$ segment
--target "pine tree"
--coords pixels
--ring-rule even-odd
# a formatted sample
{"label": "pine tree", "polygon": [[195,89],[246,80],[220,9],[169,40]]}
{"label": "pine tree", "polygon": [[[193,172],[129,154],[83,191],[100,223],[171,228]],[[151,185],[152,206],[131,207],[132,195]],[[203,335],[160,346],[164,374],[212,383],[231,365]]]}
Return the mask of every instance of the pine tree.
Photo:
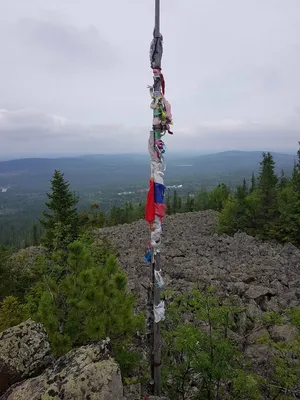
{"label": "pine tree", "polygon": [[[128,292],[126,273],[119,268],[116,258],[107,247],[99,248],[91,244],[89,239],[71,242],[68,250],[69,258],[61,263],[54,263],[53,257],[41,256],[39,262],[39,269],[43,277],[32,289],[30,294],[27,298],[27,305],[33,318],[37,321],[42,322],[47,331],[54,353],[59,355],[67,352],[74,346],[79,346],[94,341],[99,341],[110,337],[116,358],[121,357],[127,345],[131,343],[132,335],[138,330],[142,330],[144,326],[144,318],[142,314],[134,313],[135,297]],[[58,272],[68,270],[68,274],[61,274]],[[56,275],[53,271],[57,271]]]}
{"label": "pine tree", "polygon": [[39,236],[37,228],[37,226],[38,225],[34,224],[32,230],[32,242],[33,246],[38,246],[39,242]]}
{"label": "pine tree", "polygon": [[220,233],[232,234],[238,231],[239,227],[238,223],[239,201],[233,195],[229,195],[223,208],[219,214],[218,226],[217,230],[219,234]]}
{"label": "pine tree", "polygon": [[172,208],[171,206],[172,212],[173,214],[177,213],[179,210],[179,206],[178,201],[179,203],[177,191],[175,189],[173,193],[172,204]]}
{"label": "pine tree", "polygon": [[259,210],[260,218],[260,229],[262,233],[264,232],[264,235],[268,236],[268,232],[264,231],[268,231],[268,227],[274,220],[278,215],[278,210],[277,187],[278,179],[274,172],[275,164],[273,157],[270,152],[267,153],[263,153],[263,159],[260,163],[260,173],[259,177],[258,190],[260,202]]}
{"label": "pine tree", "polygon": [[167,215],[171,215],[172,214],[172,210],[170,197],[170,193],[169,188],[167,193],[166,200],[166,213]]}
{"label": "pine tree", "polygon": [[41,241],[48,251],[59,250],[66,251],[69,244],[77,238],[79,233],[79,216],[77,212],[76,206],[78,202],[78,198],[69,188],[69,183],[64,178],[64,174],[57,170],[55,170],[51,184],[51,192],[47,194],[49,201],[45,203],[49,211],[43,211],[43,217],[40,221],[45,230],[45,234]]}
{"label": "pine tree", "polygon": [[195,200],[195,211],[199,211],[206,210],[210,208],[210,205],[209,192],[203,189],[202,189],[197,192]]}
{"label": "pine tree", "polygon": [[252,172],[251,180],[250,193],[254,192],[254,191],[256,188],[256,178],[254,172]]}
{"label": "pine tree", "polygon": [[13,326],[17,325],[28,318],[26,307],[20,303],[16,297],[12,296],[6,296],[0,305],[0,332],[1,332]]}
{"label": "pine tree", "polygon": [[177,212],[181,212],[182,210],[182,198],[179,196],[178,195],[177,202]]}
{"label": "pine tree", "polygon": [[277,231],[274,236],[278,239],[286,242],[290,242],[296,245],[296,246],[300,246],[300,147],[297,153],[298,159],[294,166],[291,180],[286,183],[282,189],[279,198],[279,204],[280,216]]}
{"label": "pine tree", "polygon": [[190,212],[194,211],[194,198],[190,195],[188,195],[186,201],[184,210],[186,211],[184,212]]}
{"label": "pine tree", "polygon": [[237,185],[235,196],[236,199],[240,201],[243,201],[246,197],[248,193],[247,184],[245,178],[242,185]]}
{"label": "pine tree", "polygon": [[223,209],[224,205],[230,194],[230,190],[224,183],[220,184],[214,189],[209,193],[209,204],[210,208],[217,211],[221,211]]}
{"label": "pine tree", "polygon": [[248,193],[248,189],[246,180],[244,177],[243,182],[243,186],[242,184],[243,190],[246,194]]}
{"label": "pine tree", "polygon": [[[297,152],[298,159],[297,162],[295,162],[292,175],[292,185],[294,190],[298,195],[298,199],[300,200],[300,146],[299,148]],[[300,145],[300,143],[299,141],[299,147]]]}
{"label": "pine tree", "polygon": [[282,170],[281,172],[281,176],[279,181],[279,185],[280,189],[283,189],[287,184],[289,180],[288,179],[285,175],[284,171]]}

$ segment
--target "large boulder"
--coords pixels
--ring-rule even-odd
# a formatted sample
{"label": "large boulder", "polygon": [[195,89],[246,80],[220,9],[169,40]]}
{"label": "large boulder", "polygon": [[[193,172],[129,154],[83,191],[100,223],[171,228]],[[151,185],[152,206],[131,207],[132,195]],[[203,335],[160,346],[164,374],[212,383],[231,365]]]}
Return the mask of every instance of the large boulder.
{"label": "large boulder", "polygon": [[41,324],[38,324],[31,320],[28,320],[20,324],[4,331],[0,335],[0,395],[11,385],[26,378],[34,376],[44,370],[51,360],[50,347],[45,330]]}
{"label": "large boulder", "polygon": [[53,366],[47,369],[40,375],[13,386],[0,398],[0,400],[52,400],[56,399],[73,400],[123,400],[123,389],[120,370],[119,367],[114,360],[110,358],[110,343],[105,341],[101,343],[84,346],[73,350],[56,361]]}

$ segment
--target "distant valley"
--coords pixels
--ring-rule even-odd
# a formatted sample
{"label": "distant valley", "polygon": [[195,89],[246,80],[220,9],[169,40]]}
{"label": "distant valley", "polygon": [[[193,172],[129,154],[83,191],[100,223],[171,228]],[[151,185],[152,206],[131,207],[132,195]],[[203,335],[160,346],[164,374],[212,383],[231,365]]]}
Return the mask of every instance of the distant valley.
{"label": "distant valley", "polygon": [[[50,188],[50,181],[56,168],[65,174],[65,179],[70,182],[70,186],[79,196],[78,211],[88,210],[92,204],[97,203],[102,211],[106,212],[114,206],[122,207],[126,201],[133,203],[143,203],[146,197],[150,172],[149,161],[149,155],[125,154],[123,155],[93,155],[76,157],[52,158],[26,158],[0,162],[0,242],[16,241],[16,237],[24,236],[24,232],[31,229],[34,222],[38,219],[45,207],[46,193]],[[233,189],[245,178],[249,182],[253,171],[257,175],[259,171],[259,164],[262,158],[262,152],[227,151],[227,152],[195,156],[179,155],[166,155],[166,161],[165,184],[170,195],[176,190],[181,197],[197,193],[200,189],[211,190],[220,183],[224,183]],[[279,176],[284,171],[286,175],[290,175],[294,164],[295,156],[288,154],[273,153],[276,164],[276,171]]]}
{"label": "distant valley", "polygon": [[[55,169],[64,172],[66,179],[70,181],[75,190],[97,189],[105,190],[114,188],[118,191],[122,190],[126,191],[132,187],[147,185],[149,174],[149,157],[144,155],[128,154],[124,155],[106,155],[63,158],[27,158],[0,162],[0,189],[9,187],[13,190],[36,191],[44,191],[48,189],[50,180]],[[171,185],[178,184],[197,184],[197,187],[208,187],[223,182],[229,185],[236,185],[237,181],[250,176],[252,171],[257,172],[261,158],[261,152],[228,151],[220,153],[188,157],[166,155],[167,169],[165,175],[166,182]],[[288,154],[273,153],[278,174],[282,169],[288,174],[292,171],[295,156]]]}

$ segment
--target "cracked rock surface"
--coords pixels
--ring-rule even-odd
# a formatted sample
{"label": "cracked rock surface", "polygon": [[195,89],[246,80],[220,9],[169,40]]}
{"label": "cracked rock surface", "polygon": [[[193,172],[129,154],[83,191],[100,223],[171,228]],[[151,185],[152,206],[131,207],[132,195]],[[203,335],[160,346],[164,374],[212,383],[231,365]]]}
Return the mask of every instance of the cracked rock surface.
{"label": "cracked rock surface", "polygon": [[0,334],[0,395],[12,384],[25,378],[36,375],[46,367],[51,360],[50,347],[45,330],[41,324],[38,324],[31,320],[28,320],[20,324],[5,331]]}
{"label": "cracked rock surface", "polygon": [[1,400],[48,400],[52,399],[77,400],[123,400],[123,387],[119,367],[113,359],[109,355],[110,349],[106,342],[98,343],[80,347],[71,351],[56,361],[40,375],[11,386],[1,398]]}

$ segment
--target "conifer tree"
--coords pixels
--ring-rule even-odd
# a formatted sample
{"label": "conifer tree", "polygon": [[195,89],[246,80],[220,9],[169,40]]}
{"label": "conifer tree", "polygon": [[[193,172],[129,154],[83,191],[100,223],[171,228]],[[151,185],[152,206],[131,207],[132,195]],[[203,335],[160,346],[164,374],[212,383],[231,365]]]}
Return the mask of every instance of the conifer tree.
{"label": "conifer tree", "polygon": [[58,250],[66,251],[69,244],[77,238],[79,233],[79,216],[77,212],[76,206],[78,202],[78,198],[69,188],[69,183],[64,178],[64,174],[57,170],[55,170],[51,184],[51,192],[47,194],[49,201],[45,203],[49,211],[43,211],[43,217],[40,221],[45,230],[45,234],[41,241],[48,251]]}
{"label": "conifer tree", "polygon": [[[298,157],[297,162],[295,162],[292,175],[292,184],[294,191],[298,194],[298,198],[300,201],[300,147],[298,148],[297,155]],[[300,143],[299,141],[299,147],[300,145]]]}
{"label": "conifer tree", "polygon": [[182,208],[182,198],[179,196],[178,195],[177,202],[177,212],[181,212]]}
{"label": "conifer tree", "polygon": [[[145,322],[142,314],[134,313],[135,297],[128,292],[126,273],[119,268],[116,258],[106,246],[99,248],[91,244],[87,236],[87,239],[76,240],[69,245],[68,252],[68,259],[58,263],[44,255],[39,258],[38,265],[42,278],[32,289],[27,298],[27,307],[34,320],[43,323],[49,336],[53,352],[58,355],[64,354],[75,346],[79,346],[94,341],[99,341],[109,337],[112,343],[114,355],[123,368],[127,360],[121,360],[127,345],[131,344],[132,336],[137,330],[142,330]],[[60,274],[60,271],[68,271],[68,274]]]}
{"label": "conifer tree", "polygon": [[167,215],[171,215],[172,214],[172,210],[170,196],[170,191],[168,190],[166,198],[166,213]]}
{"label": "conifer tree", "polygon": [[243,201],[246,197],[248,193],[247,186],[245,178],[242,185],[237,185],[235,196],[239,201]]}
{"label": "conifer tree", "polygon": [[276,238],[280,239],[286,242],[290,242],[296,245],[296,246],[300,246],[300,147],[297,153],[298,158],[294,165],[292,176],[291,180],[285,184],[281,191],[279,201],[280,199],[280,215],[277,232],[278,232]]}
{"label": "conifer tree", "polygon": [[252,172],[251,180],[250,193],[252,193],[256,188],[256,178],[254,172]]}
{"label": "conifer tree", "polygon": [[285,174],[283,169],[282,168],[281,175],[279,182],[280,189],[282,189],[287,185],[288,181],[288,179]]}
{"label": "conifer tree", "polygon": [[277,188],[278,179],[274,172],[275,163],[272,155],[269,151],[268,153],[263,153],[263,159],[260,163],[261,168],[259,177],[258,190],[260,202],[259,210],[260,218],[260,227],[261,231],[265,231],[265,224],[269,224],[271,222],[277,217],[278,213]]}
{"label": "conifer tree", "polygon": [[190,212],[194,211],[194,198],[190,195],[188,195],[187,198],[185,206],[185,212]]}
{"label": "conifer tree", "polygon": [[196,195],[195,202],[195,211],[199,211],[206,210],[210,208],[210,205],[209,192],[203,189],[200,189]]}
{"label": "conifer tree", "polygon": [[178,212],[179,210],[179,198],[176,190],[175,189],[173,193],[172,204],[172,213],[174,214]]}
{"label": "conifer tree", "polygon": [[17,298],[13,296],[6,296],[0,304],[0,332],[1,332],[24,321],[28,317],[25,305],[20,304]]}
{"label": "conifer tree", "polygon": [[209,193],[209,202],[210,208],[217,211],[221,211],[223,208],[226,201],[230,194],[230,190],[224,183],[220,184],[214,189]]}
{"label": "conifer tree", "polygon": [[34,224],[32,230],[32,242],[33,246],[38,246],[39,242],[39,236],[37,228],[37,226],[38,225]]}

